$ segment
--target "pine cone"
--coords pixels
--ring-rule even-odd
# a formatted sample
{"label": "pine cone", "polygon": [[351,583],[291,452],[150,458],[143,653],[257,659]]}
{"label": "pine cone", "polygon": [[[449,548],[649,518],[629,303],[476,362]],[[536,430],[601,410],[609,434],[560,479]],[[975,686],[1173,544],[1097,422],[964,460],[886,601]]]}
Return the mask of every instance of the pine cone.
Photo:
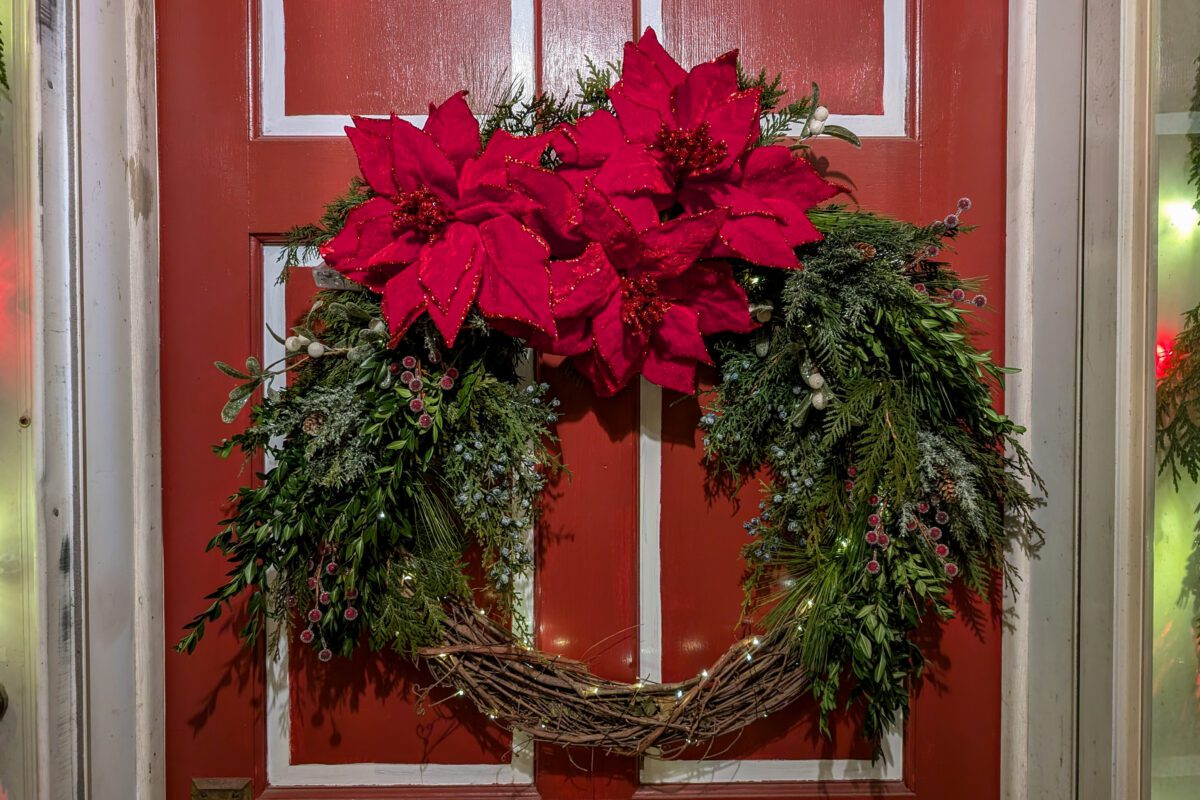
{"label": "pine cone", "polygon": [[310,436],[316,436],[320,431],[326,419],[324,413],[316,412],[305,418],[302,423],[302,429],[304,433]]}
{"label": "pine cone", "polygon": [[861,242],[854,245],[863,261],[871,261],[875,259],[877,255],[877,249],[871,244],[865,242]]}
{"label": "pine cone", "polygon": [[957,497],[957,490],[955,481],[951,478],[947,477],[943,477],[940,482],[939,493],[946,502],[952,503],[956,501]]}

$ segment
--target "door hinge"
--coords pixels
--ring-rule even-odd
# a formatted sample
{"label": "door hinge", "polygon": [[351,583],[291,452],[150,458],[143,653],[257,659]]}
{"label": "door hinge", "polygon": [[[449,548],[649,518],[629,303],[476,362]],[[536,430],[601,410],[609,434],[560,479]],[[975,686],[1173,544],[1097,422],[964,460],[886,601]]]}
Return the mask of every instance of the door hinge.
{"label": "door hinge", "polygon": [[252,784],[249,778],[193,778],[191,793],[191,800],[252,800]]}

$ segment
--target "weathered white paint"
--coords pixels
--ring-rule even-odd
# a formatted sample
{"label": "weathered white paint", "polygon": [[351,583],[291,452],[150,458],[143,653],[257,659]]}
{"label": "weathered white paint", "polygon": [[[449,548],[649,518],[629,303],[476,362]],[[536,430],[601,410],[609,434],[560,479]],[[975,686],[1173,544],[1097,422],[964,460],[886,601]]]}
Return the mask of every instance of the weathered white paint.
{"label": "weathered white paint", "polygon": [[118,0],[102,3],[41,4],[65,9],[67,34],[76,37],[77,120],[72,121],[79,162],[67,232],[78,244],[75,278],[80,394],[82,501],[82,582],[87,610],[83,617],[86,658],[86,786],[91,797],[152,799],[164,795],[163,746],[164,646],[159,459],[158,304],[158,240],[154,1]]}
{"label": "weathered white paint", "polygon": [[[285,13],[283,0],[259,0],[260,17],[259,106],[262,134],[266,136],[311,136],[340,137],[351,120],[349,116],[336,114],[318,115],[287,115],[285,106],[286,86],[286,70]],[[514,85],[518,84],[530,89],[536,85],[534,68],[536,18],[534,0],[512,0],[510,22],[511,61],[508,75]],[[403,115],[402,118],[419,127],[424,125],[427,115]],[[363,111],[377,112],[378,108]]]}
{"label": "weathered white paint", "polygon": [[1063,0],[1055,3],[1015,0],[1010,6],[1009,46],[1008,213],[1006,285],[1007,362],[1022,370],[1007,381],[1005,403],[1008,414],[1029,428],[1024,441],[1048,486],[1050,504],[1036,515],[1048,533],[1045,544],[1036,558],[1018,549],[1010,555],[1023,580],[1013,601],[1003,647],[1002,784],[1006,800],[1074,797],[1076,752],[1077,578],[1078,385],[1079,379],[1080,205],[1084,20],[1086,0]]}
{"label": "weathered white paint", "polygon": [[773,760],[767,759],[741,760],[666,761],[645,759],[641,771],[641,782],[651,784],[734,783],[759,782],[809,782],[821,781],[827,784],[835,784],[839,781],[899,781],[902,777],[902,738],[899,732],[891,731],[882,742],[883,754],[877,763],[862,759]]}
{"label": "weathered white paint", "polygon": [[[847,127],[861,137],[899,137],[907,135],[907,123],[909,76],[908,0],[879,0],[883,3],[884,21],[884,45],[883,114],[838,114],[833,107],[828,123]],[[639,6],[639,32],[647,27],[653,27],[662,42],[666,45],[666,32],[664,28],[662,0],[643,0]],[[803,126],[794,125],[787,132],[792,136],[799,136]]]}

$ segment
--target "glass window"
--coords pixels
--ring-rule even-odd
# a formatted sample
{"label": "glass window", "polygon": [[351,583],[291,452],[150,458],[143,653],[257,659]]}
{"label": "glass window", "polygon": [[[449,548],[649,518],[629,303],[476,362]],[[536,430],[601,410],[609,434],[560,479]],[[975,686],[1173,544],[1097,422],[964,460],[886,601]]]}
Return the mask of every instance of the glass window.
{"label": "glass window", "polygon": [[1160,0],[1156,25],[1156,161],[1151,168],[1157,179],[1157,229],[1150,227],[1157,277],[1157,308],[1154,364],[1158,389],[1160,471],[1155,486],[1152,582],[1150,767],[1152,800],[1180,800],[1197,797],[1200,780],[1200,651],[1197,646],[1197,593],[1200,589],[1200,550],[1196,524],[1200,521],[1200,488],[1194,468],[1200,464],[1200,187],[1196,180],[1200,172],[1200,4],[1193,0]]}

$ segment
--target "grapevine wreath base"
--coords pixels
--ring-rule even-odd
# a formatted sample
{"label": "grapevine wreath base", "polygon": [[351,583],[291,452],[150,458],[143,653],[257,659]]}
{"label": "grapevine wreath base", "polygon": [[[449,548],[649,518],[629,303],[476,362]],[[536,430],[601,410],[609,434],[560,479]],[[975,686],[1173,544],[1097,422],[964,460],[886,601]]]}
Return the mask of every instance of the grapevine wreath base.
{"label": "grapevine wreath base", "polygon": [[516,643],[510,631],[466,604],[449,604],[443,643],[420,651],[436,677],[435,687],[456,687],[449,696],[470,698],[482,712],[513,730],[525,731],[534,739],[566,746],[597,747],[616,754],[672,758],[693,744],[709,742],[787,707],[808,690],[804,669],[794,657],[788,635],[780,629],[735,643],[714,665],[689,680],[676,683],[624,683],[598,678],[581,662],[527,648]]}
{"label": "grapevine wreath base", "polygon": [[[250,424],[215,449],[271,466],[233,497],[233,513],[210,545],[229,560],[231,570],[178,647],[188,653],[231,603],[244,603],[242,638],[255,643],[271,628],[330,662],[363,645],[424,659],[436,677],[425,702],[467,701],[504,726],[552,743],[669,758],[782,710],[805,694],[816,701],[823,725],[845,697],[862,708],[864,734],[875,742],[904,712],[925,658],[912,634],[927,616],[952,617],[948,593],[957,584],[985,596],[999,571],[1012,576],[1005,554],[1014,542],[1035,542],[1041,534],[1030,515],[1040,484],[1018,439],[1023,430],[991,407],[1006,370],[972,345],[970,320],[988,301],[944,261],[971,201],[929,225],[914,225],[827,203],[843,190],[820,177],[807,158],[807,139],[822,134],[858,143],[850,132],[830,124],[816,91],[785,105],[779,81],[743,72],[733,52],[685,71],[647,31],[618,67],[587,66],[574,100],[507,92],[481,127],[461,93],[432,108],[423,130],[399,119],[357,119],[347,132],[363,173],[316,224],[294,229],[289,238],[289,269],[314,250],[336,274],[300,322],[278,339],[288,354],[276,364],[217,365],[237,382],[221,415],[230,423],[250,404]],[[709,669],[682,683],[618,683],[593,675],[584,663],[537,651],[521,617],[516,588],[534,565],[529,543],[545,487],[562,469],[554,435],[558,404],[547,384],[522,381],[517,367],[528,349],[560,357],[602,397],[645,379],[700,401],[704,456],[714,488],[735,489],[749,479],[762,485],[758,514],[745,522],[747,575],[744,620],[760,634],[739,640]],[[698,393],[696,371],[712,367],[716,385]]]}

